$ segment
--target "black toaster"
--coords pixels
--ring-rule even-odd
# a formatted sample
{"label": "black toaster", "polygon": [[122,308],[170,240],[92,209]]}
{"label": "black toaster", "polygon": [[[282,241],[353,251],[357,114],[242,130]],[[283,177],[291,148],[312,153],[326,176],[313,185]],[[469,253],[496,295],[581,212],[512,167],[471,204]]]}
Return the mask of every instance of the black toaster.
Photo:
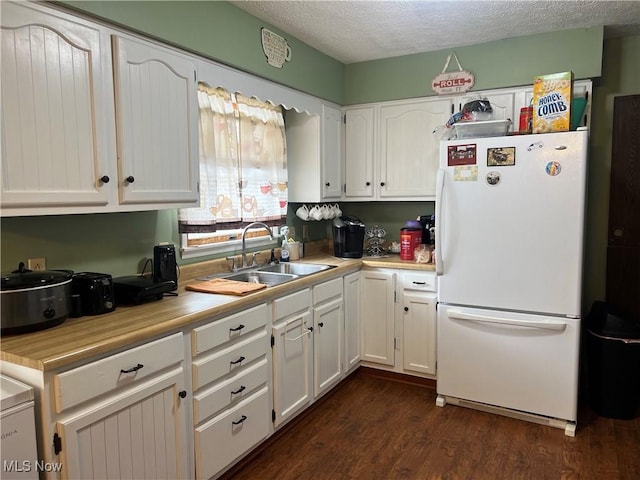
{"label": "black toaster", "polygon": [[72,284],[73,308],[76,312],[76,316],[83,315],[97,315],[111,312],[116,308],[112,276],[107,274],[88,272],[80,272],[73,275]]}

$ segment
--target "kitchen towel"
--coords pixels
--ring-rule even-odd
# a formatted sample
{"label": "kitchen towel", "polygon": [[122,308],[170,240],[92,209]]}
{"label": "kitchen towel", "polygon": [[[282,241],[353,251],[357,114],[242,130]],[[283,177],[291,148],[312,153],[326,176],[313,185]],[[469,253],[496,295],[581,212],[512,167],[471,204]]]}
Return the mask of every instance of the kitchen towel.
{"label": "kitchen towel", "polygon": [[266,284],[244,282],[219,278],[186,285],[185,289],[199,292],[208,293],[234,295],[240,296],[266,288]]}

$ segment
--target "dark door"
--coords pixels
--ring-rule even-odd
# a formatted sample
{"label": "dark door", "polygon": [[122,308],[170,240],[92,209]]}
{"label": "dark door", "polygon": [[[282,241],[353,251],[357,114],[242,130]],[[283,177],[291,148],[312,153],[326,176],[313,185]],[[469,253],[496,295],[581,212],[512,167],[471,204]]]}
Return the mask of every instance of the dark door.
{"label": "dark door", "polygon": [[640,129],[640,95],[618,96],[614,101],[611,172],[607,264],[607,278],[606,293],[607,301],[636,317],[640,318]]}

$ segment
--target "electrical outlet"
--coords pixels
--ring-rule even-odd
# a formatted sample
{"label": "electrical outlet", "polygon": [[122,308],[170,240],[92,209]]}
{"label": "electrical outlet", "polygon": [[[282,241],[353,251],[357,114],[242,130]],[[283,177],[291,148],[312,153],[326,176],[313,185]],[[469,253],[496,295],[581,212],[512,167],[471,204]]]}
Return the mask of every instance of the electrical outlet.
{"label": "electrical outlet", "polygon": [[39,271],[46,270],[46,258],[42,257],[38,258],[32,258],[28,259],[28,269],[36,271]]}

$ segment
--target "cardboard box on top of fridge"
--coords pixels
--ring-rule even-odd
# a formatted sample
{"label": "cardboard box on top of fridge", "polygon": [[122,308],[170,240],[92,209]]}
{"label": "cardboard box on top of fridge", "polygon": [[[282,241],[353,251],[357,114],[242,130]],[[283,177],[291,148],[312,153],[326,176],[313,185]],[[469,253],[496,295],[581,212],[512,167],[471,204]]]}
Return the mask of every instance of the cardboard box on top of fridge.
{"label": "cardboard box on top of fridge", "polygon": [[571,118],[570,114],[571,106],[573,76],[572,71],[543,75],[535,77],[533,85],[533,108],[532,129],[533,133],[545,133],[569,131]]}

